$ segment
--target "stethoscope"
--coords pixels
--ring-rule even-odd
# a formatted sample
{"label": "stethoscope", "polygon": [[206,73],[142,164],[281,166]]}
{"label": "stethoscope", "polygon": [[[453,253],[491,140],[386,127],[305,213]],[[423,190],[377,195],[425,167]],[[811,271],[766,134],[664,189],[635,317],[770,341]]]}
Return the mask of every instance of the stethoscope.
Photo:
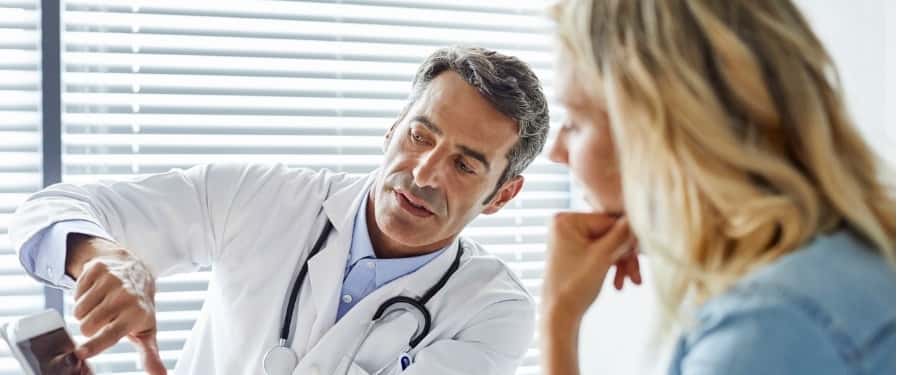
{"label": "stethoscope", "polygon": [[[416,332],[409,340],[409,345],[398,358],[401,368],[404,369],[412,363],[408,353],[420,343],[429,332],[431,328],[431,314],[425,305],[434,295],[442,289],[449,279],[458,270],[463,250],[461,243],[453,262],[444,274],[421,298],[417,299],[405,296],[395,296],[383,302],[375,312],[365,332],[358,341],[349,359],[354,358],[367,337],[379,322],[384,318],[399,310],[419,313],[421,319],[419,327]],[[308,256],[302,266],[297,278],[293,284],[279,338],[279,343],[268,350],[262,362],[266,375],[276,375],[291,374],[299,363],[296,353],[289,346],[288,341],[292,325],[293,314],[297,299],[308,270],[308,261],[320,251],[332,228],[331,222],[326,219],[325,225]],[[344,374],[349,370],[349,361],[344,360],[341,364],[345,367]]]}

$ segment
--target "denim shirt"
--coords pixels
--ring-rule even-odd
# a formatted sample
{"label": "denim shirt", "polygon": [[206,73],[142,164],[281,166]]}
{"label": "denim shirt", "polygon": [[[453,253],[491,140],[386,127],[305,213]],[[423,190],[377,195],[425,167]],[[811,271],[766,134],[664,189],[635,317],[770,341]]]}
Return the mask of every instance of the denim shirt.
{"label": "denim shirt", "polygon": [[677,342],[668,375],[747,374],[895,374],[896,365],[895,298],[896,293],[895,270],[871,248],[847,230],[827,235],[821,235],[805,247],[751,273],[738,282],[731,290],[710,300],[700,308],[694,324]]}

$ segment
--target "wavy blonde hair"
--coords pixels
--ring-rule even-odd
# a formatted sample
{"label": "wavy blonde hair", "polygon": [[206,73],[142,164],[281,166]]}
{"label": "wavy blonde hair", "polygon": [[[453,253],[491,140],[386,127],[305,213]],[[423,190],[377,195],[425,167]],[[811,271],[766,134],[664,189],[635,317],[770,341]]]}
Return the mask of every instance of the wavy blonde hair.
{"label": "wavy blonde hair", "polygon": [[833,62],[797,8],[788,0],[564,0],[550,8],[563,58],[570,59],[584,93],[606,105],[618,157],[626,212],[643,251],[651,254],[664,310],[663,331],[671,330],[685,305],[695,305],[723,292],[751,270],[799,248],[817,234],[843,227],[851,229],[895,267],[895,201],[892,184],[879,180],[879,173],[893,174],[864,142],[847,113]]}

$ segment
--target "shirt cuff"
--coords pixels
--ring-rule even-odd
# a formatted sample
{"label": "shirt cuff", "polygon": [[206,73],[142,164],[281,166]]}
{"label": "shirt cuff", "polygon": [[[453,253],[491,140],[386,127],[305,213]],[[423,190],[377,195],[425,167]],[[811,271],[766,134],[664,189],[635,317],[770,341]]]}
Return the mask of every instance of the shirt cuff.
{"label": "shirt cuff", "polygon": [[36,238],[40,241],[36,244],[34,258],[34,275],[44,280],[51,285],[59,288],[70,289],[75,286],[75,280],[66,274],[65,270],[67,250],[67,238],[70,233],[76,233],[105,239],[112,241],[111,237],[103,228],[92,222],[84,220],[60,221],[47,228],[44,235]]}

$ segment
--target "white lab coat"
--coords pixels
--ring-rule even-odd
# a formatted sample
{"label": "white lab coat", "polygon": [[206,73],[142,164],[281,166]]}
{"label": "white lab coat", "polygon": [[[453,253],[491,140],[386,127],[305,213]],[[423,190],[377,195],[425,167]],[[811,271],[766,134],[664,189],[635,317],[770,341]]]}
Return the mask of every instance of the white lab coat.
{"label": "white lab coat", "polygon": [[[156,277],[191,271],[211,264],[209,291],[198,320],[176,366],[174,374],[262,374],[263,356],[277,341],[292,282],[328,217],[335,226],[323,250],[309,261],[309,272],[298,301],[290,344],[301,360],[293,374],[332,374],[357,341],[380,303],[397,295],[419,297],[441,277],[455,258],[455,251],[446,251],[417,271],[389,283],[368,295],[335,324],[340,292],[357,206],[376,173],[362,179],[330,172],[261,165],[212,164],[155,175],[137,180],[83,185],[57,184],[33,195],[16,211],[10,235],[17,250],[34,234],[56,222],[73,219],[89,220],[97,224],[147,264]],[[428,304],[433,320],[432,330],[411,354],[414,362],[403,374],[512,374],[532,340],[535,319],[534,304],[526,289],[504,264],[472,241],[462,238],[464,252],[459,270]],[[399,314],[371,334],[354,361],[348,362],[352,373],[370,374],[386,366],[382,374],[399,374],[398,357],[417,327],[413,314]]]}

